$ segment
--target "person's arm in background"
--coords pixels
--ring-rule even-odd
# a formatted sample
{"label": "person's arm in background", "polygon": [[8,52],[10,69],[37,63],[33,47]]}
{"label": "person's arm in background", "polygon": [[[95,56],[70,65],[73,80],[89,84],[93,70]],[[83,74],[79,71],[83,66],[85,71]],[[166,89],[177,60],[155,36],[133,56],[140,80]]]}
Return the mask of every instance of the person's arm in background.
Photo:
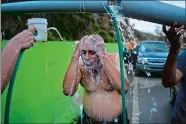
{"label": "person's arm in background", "polygon": [[31,28],[23,31],[15,36],[10,40],[8,42],[1,53],[1,92],[2,94],[4,90],[8,84],[13,73],[15,66],[16,63],[19,55],[21,51],[21,50],[25,49],[30,48],[33,43],[34,43],[34,39],[33,34],[36,30],[36,28],[34,27]]}
{"label": "person's arm in background", "polygon": [[76,47],[75,51],[71,59],[70,64],[71,65],[69,65],[63,80],[63,94],[67,96],[73,96],[77,90],[79,82],[80,82],[82,74],[81,76],[81,73],[79,67],[79,59],[80,53],[79,42]]}
{"label": "person's arm in background", "polygon": [[[180,50],[181,43],[179,41],[180,36],[186,32],[186,31],[184,28],[186,27],[182,26],[176,29],[177,25],[175,22],[174,25],[167,31],[165,27],[166,26],[163,26],[163,30],[167,37],[169,41],[171,46],[170,49],[168,57],[166,62],[164,66],[163,73],[162,82],[163,86],[167,88],[170,87],[174,86],[174,85],[178,84],[183,75],[180,71],[181,70],[177,69],[177,62],[178,54]],[[182,63],[184,63],[183,61]]]}

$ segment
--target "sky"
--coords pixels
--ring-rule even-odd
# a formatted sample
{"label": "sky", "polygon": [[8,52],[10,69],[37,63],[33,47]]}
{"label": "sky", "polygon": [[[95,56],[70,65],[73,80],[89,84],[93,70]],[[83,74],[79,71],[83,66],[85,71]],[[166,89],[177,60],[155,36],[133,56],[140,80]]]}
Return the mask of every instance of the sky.
{"label": "sky", "polygon": [[[150,33],[156,35],[155,32],[155,30],[158,26],[160,31],[162,27],[163,26],[155,23],[152,23],[144,21],[139,20],[141,21],[134,19],[130,19],[131,24],[133,24],[136,26],[134,28],[141,31],[148,33]],[[160,1],[163,2],[174,5],[180,7],[185,8],[186,4],[185,1]]]}

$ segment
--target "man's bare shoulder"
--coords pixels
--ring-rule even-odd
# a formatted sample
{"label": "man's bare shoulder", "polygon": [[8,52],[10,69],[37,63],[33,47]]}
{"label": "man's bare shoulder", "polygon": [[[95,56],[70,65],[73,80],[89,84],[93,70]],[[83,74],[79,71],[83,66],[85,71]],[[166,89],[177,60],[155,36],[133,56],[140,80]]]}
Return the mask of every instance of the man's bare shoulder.
{"label": "man's bare shoulder", "polygon": [[109,53],[107,54],[110,59],[114,62],[120,61],[119,60],[119,54],[117,53]]}
{"label": "man's bare shoulder", "polygon": [[108,53],[107,56],[108,54],[109,58],[111,58],[119,56],[119,54],[117,53]]}

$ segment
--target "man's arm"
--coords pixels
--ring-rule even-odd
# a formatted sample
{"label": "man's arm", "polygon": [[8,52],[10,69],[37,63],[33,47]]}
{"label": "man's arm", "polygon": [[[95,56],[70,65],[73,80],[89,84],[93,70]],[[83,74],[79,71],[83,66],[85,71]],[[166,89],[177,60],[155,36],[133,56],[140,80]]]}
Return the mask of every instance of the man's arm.
{"label": "man's arm", "polygon": [[15,43],[15,45],[11,43],[13,42],[11,41],[9,41],[3,50],[1,54],[1,63],[2,61],[1,66],[1,93],[3,92],[7,85],[12,75],[16,62],[18,58],[18,56],[21,50]]}
{"label": "man's arm", "polygon": [[[179,28],[176,22],[169,28],[168,32],[165,26],[163,26],[163,31],[168,39],[171,45],[169,54],[166,62],[164,66],[163,73],[162,82],[163,86],[167,88],[167,87],[171,87],[175,85],[179,82],[183,75],[183,73],[181,71],[183,67],[182,65],[185,63],[182,59],[180,61],[180,56],[178,59],[178,54],[180,50],[180,47],[183,42],[184,39],[180,40],[180,36],[182,36],[186,31],[184,26],[179,26]],[[176,60],[179,59],[178,61]],[[177,68],[178,66],[178,70]],[[178,62],[180,63],[177,63]]]}
{"label": "man's arm", "polygon": [[35,27],[31,27],[30,29],[25,30],[22,32],[13,37],[10,41],[8,41],[7,45],[6,45],[1,53],[1,63],[1,92],[2,94],[4,90],[8,84],[9,81],[11,77],[15,67],[16,61],[17,63],[18,55],[20,54],[21,50],[25,49],[30,48],[31,44],[35,43],[34,42],[34,39],[33,34],[36,30],[36,28]]}
{"label": "man's arm", "polygon": [[[104,62],[104,66],[106,71],[108,75],[108,76],[112,79],[113,83],[114,81],[117,88],[119,93],[121,94],[121,86],[120,71],[120,66],[119,55],[117,54],[116,53],[113,57],[113,61],[107,56]],[[127,93],[129,86],[129,82],[127,78],[126,72],[124,72],[124,81],[125,93]]]}
{"label": "man's arm", "polygon": [[80,71],[79,62],[80,51],[79,44],[76,47],[76,49],[71,59],[70,64],[66,72],[65,76],[63,80],[63,93],[67,96],[73,96],[77,90],[79,82],[80,82],[82,76]]}
{"label": "man's arm", "polygon": [[170,51],[166,62],[164,66],[163,72],[162,83],[164,87],[167,87],[165,88],[171,87],[178,84],[182,76],[183,76],[181,72],[177,69],[176,64],[177,66],[177,62],[178,52],[175,51],[170,49]]}

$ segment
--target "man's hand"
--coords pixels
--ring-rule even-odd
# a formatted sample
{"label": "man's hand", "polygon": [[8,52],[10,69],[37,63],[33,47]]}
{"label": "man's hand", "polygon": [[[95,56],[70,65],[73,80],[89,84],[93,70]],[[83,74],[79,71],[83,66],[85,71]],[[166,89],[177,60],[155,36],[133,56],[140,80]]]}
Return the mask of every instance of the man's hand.
{"label": "man's hand", "polygon": [[[163,31],[168,39],[171,45],[171,50],[176,51],[176,52],[179,51],[179,50],[181,46],[181,42],[179,40],[181,35],[185,33],[186,32],[185,28],[186,30],[186,28],[183,24],[183,26],[179,26],[179,28],[177,24],[176,21],[167,32],[165,25],[164,27],[163,25]],[[178,28],[176,28],[177,26]]]}
{"label": "man's hand", "polygon": [[112,63],[112,61],[108,56],[107,54],[103,52],[101,52],[97,53],[97,54],[101,61],[105,69],[108,68],[105,66],[110,65],[107,63]]}
{"label": "man's hand", "polygon": [[16,46],[19,50],[30,48],[34,43],[35,42],[33,34],[36,30],[36,28],[34,27],[32,27],[19,33],[15,36],[8,42],[10,42]]}
{"label": "man's hand", "polygon": [[79,57],[80,55],[80,51],[81,51],[80,47],[80,43],[82,42],[78,41],[77,40],[75,51],[74,52],[74,56]]}
{"label": "man's hand", "polygon": [[105,52],[104,41],[104,39],[99,35],[95,34],[91,36],[95,38],[93,39],[95,39],[97,43],[95,45],[95,51],[98,52]]}

